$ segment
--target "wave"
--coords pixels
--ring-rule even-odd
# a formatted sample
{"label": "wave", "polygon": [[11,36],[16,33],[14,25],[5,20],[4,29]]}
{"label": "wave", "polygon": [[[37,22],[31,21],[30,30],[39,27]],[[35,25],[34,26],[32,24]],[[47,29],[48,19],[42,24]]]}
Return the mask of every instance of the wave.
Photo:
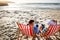
{"label": "wave", "polygon": [[10,9],[8,10],[13,9],[19,9],[20,11],[20,8],[26,8],[30,9],[28,8],[37,9],[60,9],[60,3],[24,3],[20,4],[16,4],[9,6],[3,6],[5,7],[1,6],[0,5],[0,9]]}

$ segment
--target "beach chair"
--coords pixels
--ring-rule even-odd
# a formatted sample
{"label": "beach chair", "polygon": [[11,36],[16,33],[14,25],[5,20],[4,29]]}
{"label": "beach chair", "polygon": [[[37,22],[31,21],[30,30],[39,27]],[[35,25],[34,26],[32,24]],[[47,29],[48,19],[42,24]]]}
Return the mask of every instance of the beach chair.
{"label": "beach chair", "polygon": [[47,38],[48,38],[52,35],[53,35],[60,30],[60,25],[50,25],[48,29],[47,28],[47,32],[41,34],[40,36]]}
{"label": "beach chair", "polygon": [[[27,25],[21,24],[17,22],[16,24],[17,24],[19,28],[18,31],[19,29],[18,33],[19,31],[18,36],[18,40],[21,40],[19,36],[20,32],[24,35],[25,35],[29,37],[33,36],[32,35],[32,28],[28,26],[30,25]],[[28,40],[28,39],[27,38],[27,40]]]}
{"label": "beach chair", "polygon": [[[52,35],[53,35],[60,30],[60,25],[50,25],[48,29],[47,28],[47,32],[40,34],[41,37],[48,38]],[[32,27],[31,29],[28,25],[20,24],[17,23],[18,27],[19,27],[19,31],[22,32],[23,35],[30,36],[32,37],[32,30],[33,32]],[[19,38],[19,33],[18,35],[18,40]]]}

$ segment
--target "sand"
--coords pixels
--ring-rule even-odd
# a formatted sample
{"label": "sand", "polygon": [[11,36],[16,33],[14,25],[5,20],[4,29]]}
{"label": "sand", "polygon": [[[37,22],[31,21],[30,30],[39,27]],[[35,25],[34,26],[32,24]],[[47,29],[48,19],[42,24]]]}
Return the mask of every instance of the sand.
{"label": "sand", "polygon": [[[18,34],[17,35],[18,31],[17,33],[18,28],[19,27],[17,27],[15,22],[19,22],[24,24],[29,23],[27,22],[31,19],[33,19],[39,22],[39,24],[44,23],[44,19],[54,19],[58,21],[58,24],[60,24],[60,10],[56,9],[27,9],[23,10],[0,10],[0,40],[17,40]],[[51,36],[52,39],[56,40],[57,38],[55,36]],[[59,39],[60,39],[59,36],[60,36],[59,33],[55,33],[57,34]],[[26,40],[25,38],[24,40]],[[41,39],[42,39],[42,38],[41,37]],[[31,39],[30,38],[30,40],[31,40]]]}

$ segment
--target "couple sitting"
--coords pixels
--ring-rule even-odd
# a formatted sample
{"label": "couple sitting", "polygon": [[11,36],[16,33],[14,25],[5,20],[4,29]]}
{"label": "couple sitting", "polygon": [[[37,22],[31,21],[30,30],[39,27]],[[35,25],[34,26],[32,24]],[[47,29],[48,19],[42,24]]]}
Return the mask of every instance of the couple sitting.
{"label": "couple sitting", "polygon": [[[46,32],[49,26],[47,27],[46,28],[45,24],[41,24],[40,28],[37,28],[40,26],[38,24],[34,24],[34,20],[30,20],[27,25],[26,27],[31,28],[30,29],[30,33],[32,37],[32,40],[35,40],[36,36],[38,40],[40,40],[40,38],[39,38],[41,33],[42,33]],[[48,20],[46,21],[48,25],[56,25],[58,23],[54,20]],[[19,24],[18,21],[17,24]],[[29,35],[25,36],[28,37],[28,36]],[[25,27],[24,25],[23,27]],[[29,26],[30,27],[28,27],[28,26]],[[28,31],[28,30],[27,29],[27,31]]]}
{"label": "couple sitting", "polygon": [[[37,24],[34,25],[34,20],[30,20],[28,25],[30,25],[31,26],[33,31],[31,32],[33,32],[33,36],[32,40],[35,40],[36,36],[38,40],[40,40],[39,35],[40,37],[40,33],[42,33],[46,32],[48,28],[44,26],[46,25],[42,24],[41,25],[40,30],[38,27],[40,26]],[[46,20],[47,24],[50,25],[57,25],[57,21],[53,20]]]}
{"label": "couple sitting", "polygon": [[[28,24],[31,28],[33,30],[32,33],[32,38],[33,36],[32,40],[35,40],[36,37],[38,40],[40,40],[40,34],[42,30],[39,29],[39,25],[37,24],[34,25],[34,20],[30,20]],[[41,24],[42,28],[41,26],[42,29],[45,28],[44,24]]]}

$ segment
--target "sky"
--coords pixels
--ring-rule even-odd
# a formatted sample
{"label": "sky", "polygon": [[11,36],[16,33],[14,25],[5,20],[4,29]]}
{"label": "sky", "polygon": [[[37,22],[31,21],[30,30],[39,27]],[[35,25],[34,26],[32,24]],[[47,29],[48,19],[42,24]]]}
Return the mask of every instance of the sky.
{"label": "sky", "polygon": [[60,0],[8,0],[11,1],[18,3],[60,3]]}

